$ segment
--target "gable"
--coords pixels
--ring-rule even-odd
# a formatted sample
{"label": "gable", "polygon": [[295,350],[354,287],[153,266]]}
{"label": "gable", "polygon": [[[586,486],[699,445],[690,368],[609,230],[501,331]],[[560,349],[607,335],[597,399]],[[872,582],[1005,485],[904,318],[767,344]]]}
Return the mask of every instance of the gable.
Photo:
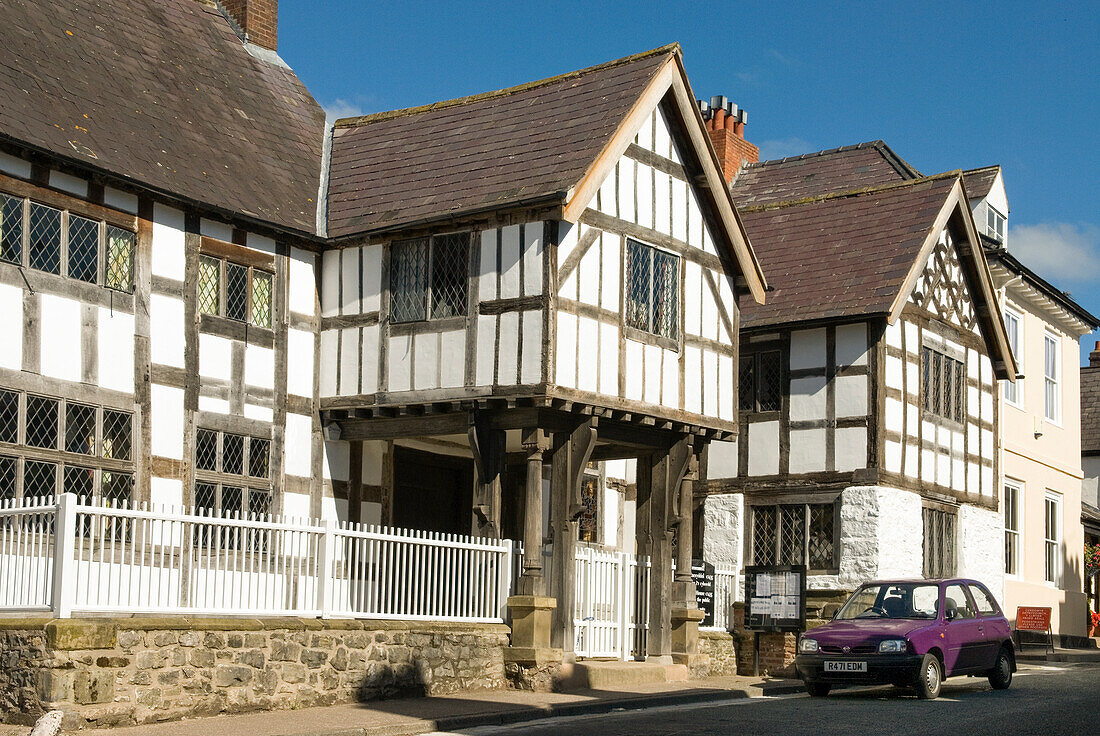
{"label": "gable", "polygon": [[910,304],[933,315],[940,320],[972,333],[980,335],[974,304],[961,267],[955,243],[948,229],[944,227],[934,248],[927,258],[909,298]]}

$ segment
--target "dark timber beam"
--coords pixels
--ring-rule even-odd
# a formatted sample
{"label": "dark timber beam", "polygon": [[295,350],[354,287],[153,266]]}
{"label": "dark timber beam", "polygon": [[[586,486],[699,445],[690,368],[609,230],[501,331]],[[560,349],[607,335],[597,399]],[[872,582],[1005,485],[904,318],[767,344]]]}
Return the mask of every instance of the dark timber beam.
{"label": "dark timber beam", "polygon": [[477,472],[478,480],[473,506],[472,533],[477,536],[498,538],[500,534],[501,494],[501,474],[504,468],[506,450],[505,445],[506,439],[504,431],[492,428],[487,413],[474,411],[469,413],[467,433]]}

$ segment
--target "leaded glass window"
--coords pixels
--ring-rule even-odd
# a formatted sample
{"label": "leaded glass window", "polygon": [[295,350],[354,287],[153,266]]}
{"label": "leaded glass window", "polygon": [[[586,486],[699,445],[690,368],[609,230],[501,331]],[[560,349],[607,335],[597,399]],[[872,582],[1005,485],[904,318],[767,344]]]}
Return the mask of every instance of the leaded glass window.
{"label": "leaded glass window", "polygon": [[391,316],[394,321],[401,322],[425,320],[428,316],[428,297],[427,293],[429,240],[425,238],[394,243],[391,247],[390,281],[391,303]]}
{"label": "leaded glass window", "polygon": [[223,444],[222,453],[222,472],[237,475],[244,475],[244,454],[245,438],[240,435],[225,433],[222,440]]}
{"label": "leaded glass window", "polygon": [[51,273],[60,274],[62,222],[62,212],[54,208],[32,202],[30,206],[30,215],[29,232],[30,236],[29,263],[30,267]]}
{"label": "leaded glass window", "polygon": [[70,213],[68,220],[68,276],[90,283],[98,283],[99,234],[99,223],[95,221]]}
{"label": "leaded glass window", "polygon": [[676,340],[679,335],[679,257],[633,240],[627,240],[626,289],[626,323],[629,327]]}
{"label": "leaded glass window", "polygon": [[773,350],[742,356],[739,363],[739,406],[741,410],[752,412],[766,412],[779,411],[781,407],[782,387],[782,364],[780,351]]}
{"label": "leaded glass window", "polygon": [[203,313],[216,315],[220,313],[221,293],[221,261],[205,256],[200,256],[199,263],[199,274],[198,295],[199,309]]}
{"label": "leaded glass window", "polygon": [[125,412],[103,409],[103,436],[102,445],[104,457],[123,460],[130,460],[132,451],[132,414]]}
{"label": "leaded glass window", "polygon": [[837,533],[835,503],[820,504],[799,504],[757,505],[752,507],[752,564],[761,565],[785,564],[798,565],[805,564],[811,570],[835,570],[838,566],[836,547]]}
{"label": "leaded glass window", "polygon": [[272,302],[272,275],[258,270],[253,270],[252,291],[251,322],[260,327],[270,328],[272,324],[271,316]]}
{"label": "leaded glass window", "polygon": [[0,194],[0,260],[18,264],[22,262],[23,238],[23,210],[24,200],[17,198]]}
{"label": "leaded glass window", "polygon": [[217,471],[218,443],[218,433],[210,430],[198,429],[196,435],[196,467],[201,470]]}
{"label": "leaded glass window", "polygon": [[447,318],[464,315],[467,311],[469,266],[469,233],[455,233],[438,236],[393,242],[390,249],[390,291],[391,319],[396,322],[405,322]]}
{"label": "leaded glass window", "polygon": [[924,507],[923,512],[924,535],[923,552],[923,574],[925,578],[941,578],[956,575],[956,515],[947,511]]}
{"label": "leaded glass window", "polygon": [[94,496],[94,487],[95,473],[94,469],[78,466],[67,465],[64,469],[63,476],[63,492],[72,493],[82,500],[91,500]]}
{"label": "leaded glass window", "polygon": [[431,248],[431,296],[430,309],[431,317],[437,319],[465,315],[467,307],[469,240],[468,232],[433,237]]}
{"label": "leaded glass window", "polygon": [[249,476],[259,478],[266,478],[269,476],[270,454],[270,440],[251,437],[249,441]]}
{"label": "leaded glass window", "polygon": [[225,312],[225,317],[238,321],[246,321],[248,316],[248,271],[246,267],[231,263],[226,263]]}
{"label": "leaded glass window", "polygon": [[59,401],[51,398],[27,395],[26,444],[31,446],[52,449],[57,449],[58,445],[59,417]]}
{"label": "leaded glass window", "polygon": [[19,429],[19,393],[12,391],[0,390],[0,442],[14,444],[18,443]]}
{"label": "leaded glass window", "polygon": [[122,291],[130,291],[133,287],[133,262],[135,238],[134,233],[112,226],[108,225],[106,229],[107,237],[105,284],[110,288]]}
{"label": "leaded glass window", "polygon": [[963,422],[965,417],[966,378],[963,363],[932,348],[925,346],[922,352],[922,373],[923,409],[927,412],[955,422]]}
{"label": "leaded glass window", "polygon": [[16,457],[0,456],[0,502],[10,501],[16,498],[17,461]]}
{"label": "leaded glass window", "polygon": [[42,498],[56,496],[57,490],[57,464],[29,459],[24,461],[23,498]]}
{"label": "leaded glass window", "polygon": [[68,452],[92,455],[96,453],[96,407],[69,402],[66,404],[65,449]]}

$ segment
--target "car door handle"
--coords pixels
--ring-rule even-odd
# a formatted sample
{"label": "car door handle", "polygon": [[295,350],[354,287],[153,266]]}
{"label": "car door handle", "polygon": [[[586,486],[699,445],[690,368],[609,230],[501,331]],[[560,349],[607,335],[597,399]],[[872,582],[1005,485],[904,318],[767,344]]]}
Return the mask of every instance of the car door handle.
{"label": "car door handle", "polygon": [[980,632],[983,632],[984,630],[985,629],[981,626],[980,626],[976,629]]}

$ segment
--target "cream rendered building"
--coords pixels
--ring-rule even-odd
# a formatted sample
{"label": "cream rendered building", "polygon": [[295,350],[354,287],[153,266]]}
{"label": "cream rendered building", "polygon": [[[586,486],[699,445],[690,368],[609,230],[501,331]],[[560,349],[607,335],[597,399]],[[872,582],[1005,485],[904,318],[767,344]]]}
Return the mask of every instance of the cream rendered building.
{"label": "cream rendered building", "polygon": [[965,179],[977,225],[985,228],[987,259],[998,290],[998,299],[1020,373],[1014,386],[1002,381],[999,402],[1001,434],[1001,501],[1005,539],[1004,549],[1005,581],[1003,606],[1010,619],[1015,619],[1017,606],[1048,606],[1052,608],[1052,629],[1063,640],[1086,635],[1086,599],[1083,590],[1083,531],[1080,516],[1082,486],[1079,357],[1079,339],[1097,326],[1096,318],[1020,262],[1007,250],[1007,200],[1000,166],[966,172]]}

